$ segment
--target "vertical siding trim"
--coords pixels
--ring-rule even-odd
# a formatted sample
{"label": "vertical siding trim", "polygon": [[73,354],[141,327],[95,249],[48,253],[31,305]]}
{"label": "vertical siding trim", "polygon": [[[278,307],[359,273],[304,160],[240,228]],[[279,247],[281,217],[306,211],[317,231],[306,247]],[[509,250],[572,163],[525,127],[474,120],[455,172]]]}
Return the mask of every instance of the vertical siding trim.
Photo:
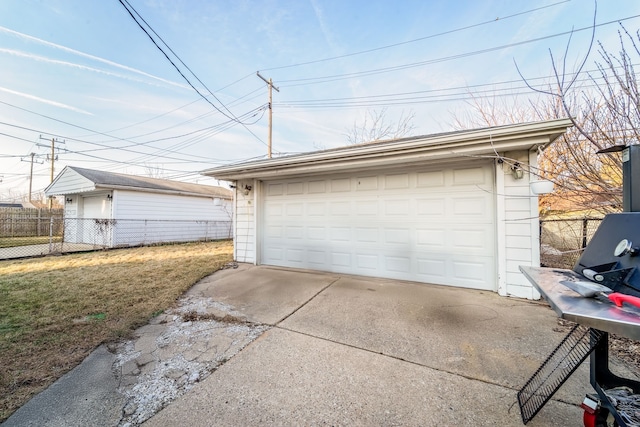
{"label": "vertical siding trim", "polygon": [[[530,188],[531,199],[531,244],[532,252],[531,256],[532,262],[532,266],[540,266],[540,232],[539,209],[539,197],[534,196]],[[538,158],[537,151],[531,151],[529,154],[529,160],[530,170],[538,172]],[[537,300],[541,298],[540,293],[532,286],[532,295],[533,299]],[[533,175],[529,174],[529,184],[531,183]],[[533,176],[533,181],[539,178],[537,176]]]}
{"label": "vertical siding trim", "polygon": [[232,217],[233,225],[232,223],[233,231],[233,257],[234,261],[238,262],[238,227],[237,229],[238,221],[238,208],[237,185],[237,180],[231,183],[235,188],[233,189],[232,200]]}
{"label": "vertical siding trim", "polygon": [[264,223],[264,216],[262,190],[262,182],[255,179],[253,181],[253,228],[255,231],[255,238],[253,239],[254,251],[255,256],[254,263],[256,265],[262,264],[262,234],[264,229],[263,225]]}
{"label": "vertical siding trim", "polygon": [[506,265],[507,260],[506,255],[506,237],[505,214],[505,189],[503,163],[496,160],[495,165],[496,211],[496,244],[497,276],[498,294],[502,296],[507,296]]}

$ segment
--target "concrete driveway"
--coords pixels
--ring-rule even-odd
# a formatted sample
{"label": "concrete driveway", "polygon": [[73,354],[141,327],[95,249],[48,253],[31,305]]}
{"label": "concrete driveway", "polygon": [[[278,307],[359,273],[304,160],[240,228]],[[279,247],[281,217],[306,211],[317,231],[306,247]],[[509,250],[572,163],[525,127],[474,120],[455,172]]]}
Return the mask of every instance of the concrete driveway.
{"label": "concrete driveway", "polygon": [[[198,321],[173,308],[138,330],[136,341],[120,344],[131,350],[126,358],[116,350],[101,346],[80,365],[17,411],[4,425],[8,426],[133,426],[146,419],[145,426],[298,426],[302,425],[413,426],[522,426],[516,394],[570,329],[559,325],[555,314],[545,303],[500,297],[495,293],[398,281],[240,264],[237,269],[221,270],[197,283],[181,300],[180,308],[192,313],[194,306],[215,320]],[[588,381],[588,361],[569,379],[528,426],[582,426],[581,400],[592,390]],[[166,384],[172,399],[160,401],[157,386]],[[614,372],[629,377],[636,374],[617,363]],[[149,414],[136,418],[145,404],[153,408]],[[158,380],[145,385],[139,382],[143,377]],[[133,390],[143,391],[137,398],[126,394]],[[201,365],[214,366],[201,376]],[[183,381],[181,396],[173,385]],[[195,363],[193,371],[184,368],[187,361]]]}
{"label": "concrete driveway", "polygon": [[[193,389],[146,422],[144,426],[267,425],[522,426],[516,393],[566,334],[568,329],[558,326],[554,312],[543,303],[500,297],[494,293],[397,281],[282,269],[262,266],[241,265],[239,269],[218,272],[195,286],[190,293],[228,304],[252,321],[269,324],[273,327]],[[590,388],[586,363],[528,425],[533,426],[581,426],[582,411],[578,406]]]}

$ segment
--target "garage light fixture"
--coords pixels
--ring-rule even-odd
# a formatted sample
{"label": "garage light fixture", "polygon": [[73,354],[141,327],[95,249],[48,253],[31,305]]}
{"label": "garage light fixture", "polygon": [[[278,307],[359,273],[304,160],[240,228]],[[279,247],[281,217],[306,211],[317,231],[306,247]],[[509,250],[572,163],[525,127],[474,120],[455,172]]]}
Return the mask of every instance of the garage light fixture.
{"label": "garage light fixture", "polygon": [[69,197],[68,196],[65,200],[65,202],[71,204],[73,201],[73,199]]}
{"label": "garage light fixture", "polygon": [[514,179],[518,180],[523,178],[524,176],[524,171],[521,167],[520,163],[516,162],[511,168],[512,174],[514,178]]}
{"label": "garage light fixture", "polygon": [[245,185],[244,188],[244,196],[249,195],[250,191],[251,193],[252,188],[253,187],[249,185]]}

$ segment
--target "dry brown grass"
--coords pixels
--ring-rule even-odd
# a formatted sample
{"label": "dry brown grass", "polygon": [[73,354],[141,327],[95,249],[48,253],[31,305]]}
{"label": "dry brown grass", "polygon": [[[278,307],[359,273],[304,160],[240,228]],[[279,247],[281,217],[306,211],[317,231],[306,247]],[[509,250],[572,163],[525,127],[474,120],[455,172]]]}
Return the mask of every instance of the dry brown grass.
{"label": "dry brown grass", "polygon": [[13,261],[0,261],[0,423],[32,396],[45,388],[84,359],[92,350],[102,343],[129,336],[131,332],[173,304],[179,296],[199,280],[232,260],[232,244],[229,240],[216,242],[147,247]]}

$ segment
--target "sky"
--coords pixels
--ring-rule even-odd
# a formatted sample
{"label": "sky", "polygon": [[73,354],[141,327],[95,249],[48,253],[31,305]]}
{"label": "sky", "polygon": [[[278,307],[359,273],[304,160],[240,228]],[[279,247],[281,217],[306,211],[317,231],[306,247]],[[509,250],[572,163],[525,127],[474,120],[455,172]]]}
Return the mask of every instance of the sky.
{"label": "sky", "polygon": [[[54,175],[71,166],[217,185],[217,181],[199,173],[211,167],[266,157],[268,136],[268,85],[256,73],[273,83],[273,156],[346,146],[350,129],[362,124],[366,115],[381,114],[391,123],[412,115],[412,135],[424,135],[454,130],[458,118],[474,116],[473,100],[523,102],[536,95],[524,84],[521,74],[532,85],[546,84],[552,73],[551,54],[560,68],[573,73],[588,53],[595,13],[595,38],[611,53],[619,52],[619,21],[633,34],[640,28],[640,0],[600,0],[597,4],[592,0],[493,1],[405,0],[262,0],[0,0],[0,203],[27,195],[33,158],[32,193],[42,192],[50,182],[52,143]],[[599,56],[594,46],[584,68],[592,72]]]}

